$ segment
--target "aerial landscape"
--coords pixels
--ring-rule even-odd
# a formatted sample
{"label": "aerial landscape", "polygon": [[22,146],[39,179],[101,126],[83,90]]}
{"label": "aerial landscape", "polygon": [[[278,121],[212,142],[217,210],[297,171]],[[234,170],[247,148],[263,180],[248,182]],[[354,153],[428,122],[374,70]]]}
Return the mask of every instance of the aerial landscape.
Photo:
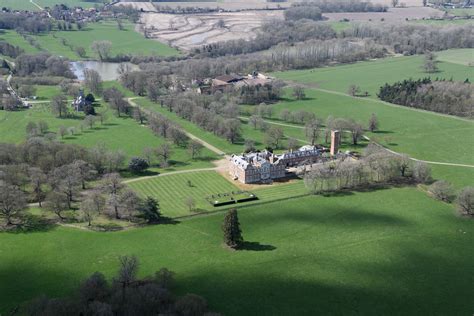
{"label": "aerial landscape", "polygon": [[474,3],[470,0],[225,0],[212,1],[0,0],[0,315],[79,315],[83,316],[152,315],[474,315]]}

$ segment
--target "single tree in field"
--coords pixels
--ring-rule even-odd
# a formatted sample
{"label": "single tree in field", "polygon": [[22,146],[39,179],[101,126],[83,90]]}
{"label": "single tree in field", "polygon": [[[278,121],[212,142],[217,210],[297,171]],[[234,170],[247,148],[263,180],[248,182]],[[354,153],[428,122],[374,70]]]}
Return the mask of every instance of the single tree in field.
{"label": "single tree in field", "polygon": [[43,189],[44,187],[47,183],[47,177],[41,169],[36,167],[31,167],[28,172],[29,174],[30,184],[34,199],[39,203],[39,207],[42,207],[42,201],[43,201],[45,197],[45,193]]}
{"label": "single tree in field", "polygon": [[242,233],[240,228],[240,224],[238,218],[237,209],[230,209],[225,216],[222,228],[224,235],[224,241],[227,246],[234,249],[238,249],[242,245],[243,241]]}
{"label": "single tree in field", "polygon": [[302,86],[296,86],[293,88],[293,92],[292,95],[296,98],[294,99],[300,100],[304,99],[306,96],[304,89]]}
{"label": "single tree in field", "polygon": [[474,215],[474,187],[465,187],[458,196],[456,200],[457,206],[460,212],[467,215]]}
{"label": "single tree in field", "polygon": [[93,200],[89,197],[88,197],[81,202],[80,209],[81,214],[83,218],[88,224],[88,226],[91,226],[92,221],[98,214],[96,206]]}
{"label": "single tree in field", "polygon": [[138,211],[145,220],[149,223],[156,223],[160,221],[161,219],[160,207],[158,201],[153,198],[149,196],[138,206]]}
{"label": "single tree in field", "polygon": [[377,117],[375,113],[372,113],[370,118],[369,120],[368,129],[372,132],[376,131],[377,130],[379,125]]}
{"label": "single tree in field", "polygon": [[348,128],[350,132],[352,137],[352,141],[353,145],[357,145],[358,142],[361,137],[362,137],[363,133],[363,128],[359,123],[355,122],[351,122],[348,126]]}
{"label": "single tree in field", "polygon": [[65,138],[64,137],[67,133],[68,129],[64,126],[60,126],[58,131],[58,135],[59,134],[61,138]]}
{"label": "single tree in field", "polygon": [[452,186],[449,182],[442,180],[440,180],[435,182],[429,187],[428,191],[435,199],[440,200],[446,202],[451,202],[454,195],[454,191]]}
{"label": "single tree in field", "polygon": [[294,150],[298,149],[299,145],[299,141],[296,139],[291,137],[289,138],[288,139],[287,144],[287,148],[290,150]]}
{"label": "single tree in field", "polygon": [[133,110],[133,118],[142,125],[143,125],[145,120],[146,120],[146,116],[144,112],[139,108],[141,107],[134,107]]}
{"label": "single tree in field", "polygon": [[67,195],[61,192],[52,191],[51,190],[46,197],[45,204],[45,208],[50,211],[57,215],[61,221],[65,219],[64,215],[63,217],[63,212],[69,209],[69,201]]}
{"label": "single tree in field", "polygon": [[264,142],[266,146],[273,148],[279,148],[280,142],[284,137],[284,135],[283,130],[279,127],[275,127],[273,126],[268,129],[264,137]]}
{"label": "single tree in field", "polygon": [[188,145],[188,151],[192,158],[193,159],[194,159],[198,156],[199,156],[203,148],[203,145],[199,142],[195,140],[192,140]]}
{"label": "single tree in field", "polygon": [[244,146],[244,153],[254,152],[256,149],[255,145],[255,141],[251,139],[245,139]]}
{"label": "single tree in field", "polygon": [[51,109],[53,113],[54,114],[61,118],[65,116],[66,115],[68,110],[66,97],[64,95],[60,94],[61,95],[54,95],[52,99],[50,105],[51,103]]}
{"label": "single tree in field", "polygon": [[153,163],[153,158],[154,154],[153,149],[149,147],[145,147],[143,150],[142,154],[143,156],[146,160],[150,167]]}
{"label": "single tree in field", "polygon": [[92,180],[96,175],[96,171],[92,166],[92,165],[83,160],[75,160],[72,165],[74,172],[77,176],[78,177],[81,184],[82,190],[86,189],[86,181]]}
{"label": "single tree in field", "polygon": [[419,183],[428,183],[432,178],[431,173],[431,169],[426,162],[417,161],[414,165],[413,168],[413,179]]}
{"label": "single tree in field", "polygon": [[100,191],[96,189],[97,190],[94,190],[89,194],[87,198],[91,201],[94,207],[96,213],[100,215],[103,210],[105,206],[106,202],[105,198]]}
{"label": "single tree in field", "polygon": [[354,84],[353,84],[349,86],[348,91],[347,93],[352,96],[354,97],[358,95],[360,92],[360,87]]}
{"label": "single tree in field", "polygon": [[169,143],[164,143],[162,144],[156,148],[155,153],[157,157],[160,162],[160,164],[162,167],[166,167],[168,166],[168,162],[173,152]]}
{"label": "single tree in field", "polygon": [[13,225],[13,220],[16,218],[21,218],[27,206],[26,199],[23,192],[17,187],[12,185],[8,185],[0,180],[0,217],[3,217],[5,220],[7,225]]}
{"label": "single tree in field", "polygon": [[308,121],[305,126],[305,134],[309,142],[314,146],[317,139],[320,133],[320,123],[317,119],[313,119],[309,121]]}
{"label": "single tree in field", "polygon": [[122,297],[122,301],[125,301],[126,290],[136,281],[139,266],[139,262],[137,257],[133,256],[124,256],[119,258],[120,262],[120,267],[116,278],[113,279],[113,281],[121,290]]}
{"label": "single tree in field", "polygon": [[140,173],[148,169],[149,165],[146,159],[139,157],[132,157],[128,165],[129,170],[133,173],[138,174],[136,173]]}
{"label": "single tree in field", "polygon": [[105,40],[106,41],[94,41],[91,46],[91,50],[96,53],[101,61],[107,60],[109,58],[111,49],[113,44],[109,41]]}
{"label": "single tree in field", "polygon": [[434,73],[438,71],[439,69],[437,65],[437,59],[436,55],[431,52],[426,52],[425,55],[423,67],[424,71],[428,73]]}
{"label": "single tree in field", "polygon": [[102,86],[102,80],[100,74],[96,71],[92,69],[85,69],[84,72],[84,83],[87,88],[93,93],[97,95],[101,94],[103,89]]}
{"label": "single tree in field", "polygon": [[185,203],[185,204],[188,208],[190,212],[194,211],[196,208],[196,203],[194,198],[190,196],[186,198]]}
{"label": "single tree in field", "polygon": [[392,7],[394,8],[398,6],[399,2],[399,0],[391,0]]}
{"label": "single tree in field", "polygon": [[119,194],[124,186],[121,182],[122,181],[120,175],[117,173],[106,174],[103,178],[104,179],[102,187],[103,191],[108,194],[108,203],[112,208],[114,212],[116,219],[120,219],[119,206],[120,206],[119,201]]}

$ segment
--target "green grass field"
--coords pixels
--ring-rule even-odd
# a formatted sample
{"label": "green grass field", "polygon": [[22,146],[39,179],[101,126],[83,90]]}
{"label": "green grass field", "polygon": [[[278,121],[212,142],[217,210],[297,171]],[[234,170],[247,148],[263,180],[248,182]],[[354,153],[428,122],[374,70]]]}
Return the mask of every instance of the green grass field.
{"label": "green grass field", "polygon": [[[468,66],[474,66],[474,49],[452,49],[450,50],[442,51],[435,54],[438,56],[438,60],[446,62]],[[472,75],[473,70],[474,71],[472,68],[470,71]]]}
{"label": "green grass field", "polygon": [[[145,147],[155,148],[164,142],[162,138],[155,136],[147,126],[140,126],[137,122],[130,118],[114,116],[113,111],[108,111],[108,118],[103,126],[98,121],[92,129],[86,127],[81,132],[80,127],[82,120],[82,113],[76,118],[56,118],[50,111],[49,104],[37,104],[31,109],[14,112],[0,111],[0,127],[1,141],[11,143],[19,143],[26,140],[26,126],[30,121],[37,122],[41,120],[46,121],[51,132],[57,132],[60,126],[71,127],[76,127],[76,134],[72,136],[70,135],[64,137],[63,141],[67,143],[76,144],[88,147],[92,147],[102,142],[109,150],[122,150],[128,157],[135,156],[141,156]],[[171,166],[165,169],[159,168],[151,168],[152,171],[165,172],[194,168],[205,168],[214,166],[211,161],[217,158],[215,154],[204,147],[201,156],[192,161],[185,148],[173,146],[173,154],[171,157]],[[103,110],[104,106],[96,108],[99,112]]]}
{"label": "green grass field", "polygon": [[[107,40],[112,43],[111,56],[115,56],[119,54],[144,55],[150,55],[169,56],[179,54],[179,51],[160,42],[153,40],[146,39],[143,35],[135,31],[133,23],[123,21],[124,30],[118,30],[116,21],[102,21],[104,22],[90,23],[81,31],[76,30],[70,31],[54,31],[47,34],[42,34],[31,37],[35,38],[40,45],[42,50],[55,55],[65,56],[72,60],[85,59],[98,59],[91,49],[91,45],[95,41]],[[40,51],[31,45],[22,37],[14,31],[6,31],[0,34],[0,38],[14,45],[20,46],[28,53],[36,53]],[[79,57],[74,50],[77,47],[83,47],[86,51],[87,55],[83,58]],[[72,48],[63,44],[63,39],[67,40],[67,45],[72,45]]]}
{"label": "green grass field", "polygon": [[[93,7],[97,3],[77,0],[35,0],[34,2],[38,4],[39,6],[44,7],[51,7],[57,4],[65,4],[71,7],[80,6],[84,8],[88,8]],[[39,11],[39,8],[28,1],[30,0],[2,0],[0,3],[0,7],[5,7],[16,10],[20,10]]]}
{"label": "green grass field", "polygon": [[365,315],[470,315],[472,311],[472,285],[474,281],[474,253],[470,250],[474,241],[474,222],[456,217],[449,205],[432,200],[423,193],[411,188],[342,195],[337,197],[309,197],[241,209],[239,215],[247,250],[229,251],[222,246],[221,226],[223,213],[190,219],[175,225],[163,225],[114,233],[101,233],[65,228],[57,228],[51,231],[19,234],[0,233],[0,280],[0,312],[4,313],[24,301],[43,293],[53,296],[70,295],[83,278],[98,270],[110,277],[117,271],[117,258],[122,255],[136,255],[141,259],[140,276],[148,275],[164,266],[176,272],[176,293],[181,294],[192,292],[202,295],[209,301],[211,309],[226,315],[347,315],[355,313]]}
{"label": "green grass field", "polygon": [[[426,77],[451,79],[463,81],[467,78],[474,82],[474,72],[469,67],[455,63],[442,61],[438,63],[440,71],[433,74],[427,74],[422,70],[423,56],[411,56],[407,57],[397,57],[382,59],[371,61],[358,62],[353,64],[303,70],[282,72],[274,73],[275,76],[282,79],[294,81],[312,85],[319,88],[346,93],[350,85],[355,84],[361,87],[361,92],[368,91],[371,98],[376,98],[376,94],[381,86],[386,83],[390,83],[410,78],[421,78]],[[474,48],[460,51],[456,50],[452,50],[440,53],[444,58],[444,60],[455,59],[457,55],[466,56],[470,53],[474,52]],[[453,57],[447,57],[452,54]]]}
{"label": "green grass field", "polygon": [[0,41],[5,41],[11,44],[12,45],[17,46],[24,50],[26,52],[24,53],[28,53],[32,54],[40,52],[40,50],[35,47],[31,45],[20,35],[15,31],[9,30],[0,30]]}
{"label": "green grass field", "polygon": [[[380,124],[380,131],[375,133],[365,132],[368,136],[385,146],[398,152],[405,153],[419,159],[434,161],[474,165],[474,137],[464,137],[468,135],[474,135],[474,122],[468,122],[453,118],[440,116],[435,113],[414,111],[408,108],[390,106],[380,102],[314,90],[307,89],[306,92],[308,99],[299,101],[290,99],[275,105],[274,117],[278,119],[278,113],[283,109],[297,110],[301,109],[315,113],[317,117],[325,121],[328,116],[352,118],[366,126],[371,113],[376,113]],[[465,175],[459,175],[466,178],[462,182],[466,182],[473,174],[469,169]],[[459,180],[456,176],[449,181],[455,182]]]}
{"label": "green grass field", "polygon": [[[210,195],[240,190],[215,171],[202,171],[196,172],[177,174],[149,179],[142,180],[130,183],[128,185],[143,197],[152,196],[158,200],[162,211],[165,216],[174,217],[192,214],[185,203],[186,198],[192,197],[195,200],[198,211],[207,211],[215,209],[205,198]],[[187,184],[191,181],[191,187]]]}

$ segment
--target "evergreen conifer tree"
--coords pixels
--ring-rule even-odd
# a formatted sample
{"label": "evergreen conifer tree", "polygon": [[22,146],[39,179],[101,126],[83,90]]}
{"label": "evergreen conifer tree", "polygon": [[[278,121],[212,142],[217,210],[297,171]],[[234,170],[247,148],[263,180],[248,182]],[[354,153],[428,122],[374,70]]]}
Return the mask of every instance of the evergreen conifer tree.
{"label": "evergreen conifer tree", "polygon": [[240,247],[243,242],[242,232],[241,231],[236,208],[229,210],[224,219],[222,227],[224,234],[224,240],[225,244],[231,248],[236,249]]}

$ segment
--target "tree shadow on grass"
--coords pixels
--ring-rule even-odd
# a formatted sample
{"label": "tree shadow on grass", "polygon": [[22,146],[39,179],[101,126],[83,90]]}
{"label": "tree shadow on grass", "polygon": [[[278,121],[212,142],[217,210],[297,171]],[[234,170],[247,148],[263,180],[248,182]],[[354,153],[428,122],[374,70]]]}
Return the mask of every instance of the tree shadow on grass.
{"label": "tree shadow on grass", "polygon": [[276,247],[271,245],[267,245],[261,244],[258,242],[256,242],[244,241],[242,245],[239,248],[239,250],[256,251],[271,251],[276,249]]}
{"label": "tree shadow on grass", "polygon": [[28,214],[24,217],[21,222],[14,225],[10,227],[8,227],[3,231],[10,233],[26,233],[41,232],[45,232],[49,231],[57,226],[54,220],[45,218],[41,216]]}
{"label": "tree shadow on grass", "polygon": [[391,134],[395,133],[392,131],[382,130],[379,130],[375,131],[372,133],[377,134]]}

